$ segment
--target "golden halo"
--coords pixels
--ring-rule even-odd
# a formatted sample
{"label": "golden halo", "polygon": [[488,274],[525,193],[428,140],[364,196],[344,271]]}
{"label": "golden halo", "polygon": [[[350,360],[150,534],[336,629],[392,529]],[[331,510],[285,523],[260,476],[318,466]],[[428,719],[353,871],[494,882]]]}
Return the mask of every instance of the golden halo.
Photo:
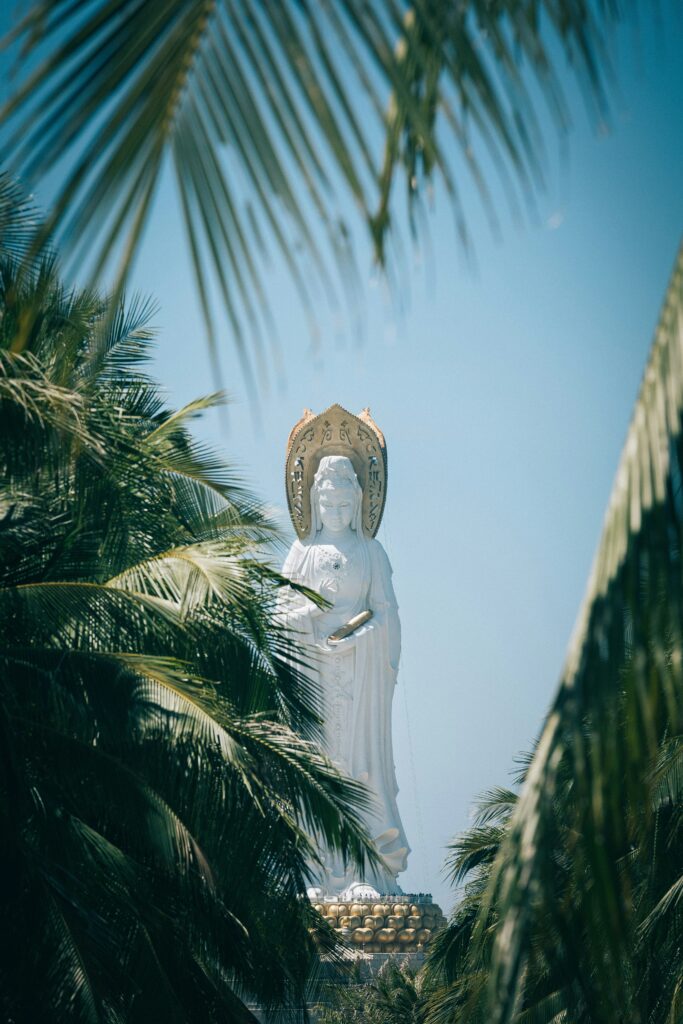
{"label": "golden halo", "polygon": [[387,464],[386,444],[382,433],[374,422],[367,407],[356,417],[337,403],[317,416],[308,408],[292,430],[288,439],[286,463],[286,487],[289,512],[298,537],[303,540],[310,534],[312,520],[310,501],[310,491],[316,471],[322,458],[331,455],[346,456],[351,460],[363,492],[362,511],[363,531],[367,537],[374,537],[380,525],[386,498]]}

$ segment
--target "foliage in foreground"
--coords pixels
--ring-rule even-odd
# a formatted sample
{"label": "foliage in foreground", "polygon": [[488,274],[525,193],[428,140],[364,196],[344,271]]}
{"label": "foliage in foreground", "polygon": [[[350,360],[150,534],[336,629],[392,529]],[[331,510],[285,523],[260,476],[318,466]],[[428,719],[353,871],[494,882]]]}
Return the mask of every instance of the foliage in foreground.
{"label": "foliage in foreground", "polygon": [[[483,941],[487,907],[495,906],[502,919],[493,943],[490,973],[491,1024],[510,1020],[518,1010],[539,939],[568,965],[570,1016],[615,1024],[680,1018],[683,989],[683,958],[681,954],[681,824],[681,742],[683,731],[683,470],[683,246],[678,253],[606,514],[604,528],[558,692],[540,736],[511,825],[493,869],[477,936]],[[572,853],[566,867],[569,889],[582,897],[579,907],[557,901],[557,857],[564,848]],[[644,972],[638,954],[642,948],[653,968]],[[570,800],[563,799],[565,785],[570,787]]]}
{"label": "foliage in foreground", "polygon": [[318,1007],[318,1024],[420,1024],[424,1021],[427,997],[425,975],[396,960],[389,959],[371,979],[364,981],[352,977],[331,987],[328,992],[328,1001]]}
{"label": "foliage in foreground", "polygon": [[466,883],[454,919],[431,950],[428,972],[432,984],[441,988],[430,1004],[430,1024],[522,1022],[526,1024],[676,1024],[683,1019],[683,508],[683,246],[677,259],[606,515],[604,530],[558,692],[525,773],[520,797],[503,789],[486,797],[473,828],[453,844],[451,867],[455,882]]}
{"label": "foliage in foreground", "polygon": [[357,812],[365,800],[363,788],[342,778],[318,751],[316,696],[288,658],[272,612],[279,580],[257,550],[273,534],[267,519],[213,453],[192,440],[187,421],[218,399],[201,400],[177,412],[166,408],[156,385],[145,376],[149,310],[139,302],[112,310],[94,293],[65,290],[50,259],[23,268],[11,257],[22,249],[22,215],[3,179],[0,212],[0,868],[0,1017],[20,1021],[66,1020],[99,1022],[253,1020],[243,1001],[252,998],[267,1006],[300,999],[315,957],[309,930],[312,909],[303,896],[315,847],[312,835],[362,863],[367,848]]}
{"label": "foliage in foreground", "polygon": [[516,217],[543,180],[545,124],[549,117],[562,133],[571,123],[566,79],[578,84],[594,121],[606,119],[614,26],[638,10],[645,17],[651,5],[631,0],[411,0],[280,0],[274,4],[245,0],[167,0],[153,4],[130,0],[97,0],[85,6],[65,0],[33,0],[13,32],[18,52],[16,88],[0,110],[5,152],[13,153],[15,171],[32,184],[46,179],[61,160],[65,169],[51,214],[80,265],[83,256],[99,269],[113,258],[127,269],[151,215],[163,170],[170,162],[201,305],[212,326],[209,280],[216,284],[246,369],[266,369],[261,334],[272,332],[265,275],[269,250],[278,252],[306,309],[314,316],[321,299],[340,285],[353,302],[359,290],[351,243],[356,225],[345,210],[357,210],[379,260],[384,263],[398,182],[404,187],[412,230],[418,232],[424,221],[422,202],[435,179],[451,199],[461,237],[468,245],[468,210],[461,207],[462,177],[472,180],[495,228],[495,194],[506,196]]}
{"label": "foliage in foreground", "polygon": [[[641,807],[624,806],[624,816],[629,822],[629,840],[612,866],[614,878],[622,888],[628,886],[632,926],[623,940],[618,989],[605,989],[602,971],[609,952],[607,937],[593,933],[595,889],[606,880],[595,876],[587,864],[578,880],[575,859],[585,857],[585,840],[571,827],[576,815],[577,788],[565,764],[556,798],[555,819],[559,825],[545,854],[553,876],[544,881],[552,901],[537,900],[533,909],[534,921],[525,968],[512,1018],[515,1024],[601,1024],[606,1020],[678,1024],[683,1020],[682,984],[683,940],[681,905],[683,898],[683,742],[665,738],[651,767],[652,804]],[[458,902],[447,927],[434,938],[425,965],[416,972],[390,960],[373,980],[336,985],[321,1015],[320,1024],[488,1024],[491,1018],[490,993],[492,957],[497,935],[506,925],[502,907],[489,897],[493,868],[509,840],[511,820],[519,799],[516,790],[501,787],[484,794],[477,803],[473,824],[450,844],[448,868],[452,884],[459,889]],[[604,1011],[608,1000],[613,1004],[614,1013]],[[519,774],[522,782],[532,757]]]}
{"label": "foliage in foreground", "polygon": [[[602,971],[609,952],[608,937],[593,933],[597,885],[605,884],[584,861],[581,876],[577,878],[576,861],[585,857],[585,840],[571,827],[576,815],[577,788],[569,773],[563,770],[556,798],[555,816],[558,826],[545,853],[553,876],[544,880],[553,901],[537,900],[533,909],[534,920],[526,964],[513,1015],[516,1024],[578,1022],[594,1024],[611,1019],[627,1022],[642,1020],[658,1024],[676,1024],[681,1018],[681,917],[677,907],[682,887],[683,833],[680,810],[683,805],[683,744],[664,741],[652,769],[653,799],[651,806],[629,807],[624,799],[624,814],[630,823],[629,839],[612,866],[613,875],[630,893],[631,930],[623,939],[618,989],[605,989]],[[430,1024],[486,1024],[490,1019],[489,991],[493,947],[505,919],[500,905],[487,899],[494,865],[505,849],[518,796],[510,789],[495,789],[479,800],[473,826],[452,842],[448,864],[453,884],[462,886],[459,901],[448,927],[435,938],[424,972],[432,994],[424,1019]],[[603,1007],[611,999],[616,1017],[610,1018]]]}

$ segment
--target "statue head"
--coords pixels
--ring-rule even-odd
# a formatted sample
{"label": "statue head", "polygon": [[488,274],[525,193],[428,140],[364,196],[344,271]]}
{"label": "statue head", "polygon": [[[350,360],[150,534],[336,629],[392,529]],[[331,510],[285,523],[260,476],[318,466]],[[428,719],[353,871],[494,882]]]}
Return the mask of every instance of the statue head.
{"label": "statue head", "polygon": [[335,533],[351,528],[362,538],[362,491],[351,460],[344,456],[325,456],[321,460],[315,475],[311,493],[311,505],[313,516],[313,535],[323,527]]}

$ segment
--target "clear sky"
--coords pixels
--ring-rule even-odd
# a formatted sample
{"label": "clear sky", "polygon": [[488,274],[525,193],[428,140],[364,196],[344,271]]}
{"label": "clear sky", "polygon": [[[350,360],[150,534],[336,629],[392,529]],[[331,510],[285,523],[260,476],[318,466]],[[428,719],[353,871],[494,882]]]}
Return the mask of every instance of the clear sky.
{"label": "clear sky", "polygon": [[[445,908],[452,900],[442,874],[445,843],[467,823],[472,800],[488,786],[508,783],[514,756],[532,744],[558,680],[568,639],[578,610],[634,399],[683,225],[683,25],[667,13],[659,32],[645,28],[637,45],[630,29],[620,34],[619,84],[611,133],[597,135],[577,98],[567,160],[551,139],[547,192],[538,200],[538,215],[521,228],[503,216],[503,239],[493,239],[471,187],[463,189],[476,245],[477,271],[465,265],[448,204],[438,193],[430,223],[431,243],[409,257],[410,296],[401,314],[373,273],[369,249],[359,248],[358,261],[365,279],[366,307],[332,316],[321,310],[319,345],[313,350],[303,314],[276,260],[268,285],[285,369],[253,415],[227,331],[222,340],[224,374],[234,399],[228,430],[218,417],[208,419],[200,431],[240,464],[259,496],[283,507],[284,447],[290,429],[306,405],[318,411],[337,401],[356,413],[368,405],[387,439],[390,469],[387,508],[379,536],[391,559],[403,626],[403,652],[394,706],[394,740],[401,812],[413,850],[402,884],[408,891],[432,891]],[[170,183],[163,183],[133,282],[160,302],[157,373],[177,404],[213,389],[200,316]],[[347,328],[358,312],[363,328],[360,339]]]}

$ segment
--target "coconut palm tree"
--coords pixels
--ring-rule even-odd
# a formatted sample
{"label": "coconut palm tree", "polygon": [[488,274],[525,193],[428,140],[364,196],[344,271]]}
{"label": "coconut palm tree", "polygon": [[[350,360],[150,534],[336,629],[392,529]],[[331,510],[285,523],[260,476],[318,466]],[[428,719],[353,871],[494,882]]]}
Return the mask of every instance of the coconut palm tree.
{"label": "coconut palm tree", "polygon": [[431,993],[425,1018],[432,1024],[467,1021],[476,1024],[487,1020],[485,999],[491,941],[498,919],[495,907],[489,910],[486,925],[486,941],[478,945],[472,940],[475,928],[483,913],[482,905],[491,874],[491,869],[509,825],[510,817],[518,797],[513,790],[499,788],[484,794],[477,803],[472,826],[450,843],[447,864],[449,880],[459,891],[458,902],[446,928],[435,936],[430,948],[424,970]]}
{"label": "coconut palm tree", "polygon": [[[679,895],[681,891],[680,744],[683,727],[683,577],[680,564],[683,506],[681,499],[683,368],[681,344],[683,317],[683,246],[676,261],[606,514],[604,528],[556,698],[552,703],[504,842],[492,871],[483,910],[494,904],[501,919],[491,954],[489,1000],[491,1024],[514,1019],[541,919],[551,920],[557,930],[567,923],[572,927],[560,936],[563,955],[579,988],[572,1002],[585,1006],[586,1019],[614,1023],[680,1019],[683,978]],[[577,914],[570,905],[559,913],[555,890],[557,837],[566,833],[574,838],[566,867],[573,891],[583,896]],[[571,800],[559,799],[565,779],[570,779]],[[480,942],[485,928],[483,914],[477,927]],[[579,973],[581,963],[589,963],[592,969]]]}
{"label": "coconut palm tree", "polygon": [[427,971],[437,991],[430,1005],[430,1024],[490,1022],[616,1024],[674,1024],[683,1015],[683,873],[683,727],[681,527],[683,523],[681,414],[683,407],[683,246],[675,265],[605,519],[605,525],[559,689],[533,753],[526,764],[520,797],[507,791],[491,794],[481,806],[474,827],[455,842],[451,867],[454,881],[466,883],[452,922],[433,945]]}
{"label": "coconut palm tree", "polygon": [[569,105],[555,65],[559,56],[576,76],[594,120],[605,121],[610,68],[608,39],[615,23],[637,5],[574,0],[374,0],[165,0],[151,4],[133,0],[101,0],[84,7],[66,0],[35,0],[9,37],[17,55],[18,84],[0,112],[5,152],[26,182],[40,182],[58,166],[64,169],[48,225],[59,230],[81,272],[84,262],[97,274],[115,257],[120,287],[151,215],[160,179],[166,168],[173,175],[202,307],[215,345],[210,296],[212,283],[220,294],[247,373],[255,360],[267,360],[259,339],[270,330],[265,272],[268,252],[278,251],[308,312],[340,285],[348,297],[357,295],[353,241],[356,224],[340,212],[351,201],[367,231],[378,262],[392,269],[397,261],[385,259],[397,183],[403,183],[412,230],[419,230],[426,187],[434,180],[451,196],[462,241],[468,246],[467,211],[460,208],[461,179],[471,176],[493,222],[497,219],[486,167],[491,165],[514,210],[526,203],[543,177],[544,120],[538,98],[562,132],[570,125]]}
{"label": "coconut palm tree", "polygon": [[427,987],[424,975],[407,964],[388,959],[380,968],[374,977],[364,980],[351,976],[330,986],[327,1002],[316,1007],[317,1019],[321,1024],[424,1024],[427,1001]]}
{"label": "coconut palm tree", "polygon": [[111,310],[98,293],[63,288],[55,260],[45,256],[27,269],[12,254],[30,242],[5,181],[0,183],[0,689],[0,1011],[3,1021],[253,1020],[246,999],[268,1006],[301,1002],[316,955],[310,930],[320,923],[305,897],[320,842],[359,863],[373,855],[358,817],[367,800],[363,787],[342,778],[320,752],[317,698],[278,627],[273,605],[282,580],[269,566],[264,546],[275,533],[265,514],[216,454],[194,440],[187,425],[220,395],[171,411],[144,370],[150,342],[149,305],[138,300]]}
{"label": "coconut palm tree", "polygon": [[[531,898],[523,977],[519,979],[511,1019],[517,1024],[559,1024],[566,1021],[596,1024],[608,1019],[669,1024],[680,1019],[681,925],[677,904],[680,898],[683,851],[680,810],[683,800],[681,742],[666,739],[647,777],[651,780],[650,805],[630,806],[626,794],[622,794],[622,814],[629,824],[627,843],[616,851],[608,876],[596,876],[589,858],[591,836],[577,832],[577,800],[583,799],[568,758],[557,775],[552,824],[544,838],[542,883]],[[451,843],[448,865],[452,882],[461,888],[458,903],[448,926],[434,939],[425,969],[425,982],[430,994],[425,1020],[430,1024],[483,1024],[490,1020],[492,971],[508,911],[491,882],[510,848],[512,821],[519,801],[516,791],[496,788],[478,802],[473,825]],[[604,988],[604,961],[611,953],[608,936],[596,932],[596,889],[606,884],[629,896],[630,912],[626,930],[621,931],[617,988]],[[611,1001],[614,1011],[604,1009]]]}

